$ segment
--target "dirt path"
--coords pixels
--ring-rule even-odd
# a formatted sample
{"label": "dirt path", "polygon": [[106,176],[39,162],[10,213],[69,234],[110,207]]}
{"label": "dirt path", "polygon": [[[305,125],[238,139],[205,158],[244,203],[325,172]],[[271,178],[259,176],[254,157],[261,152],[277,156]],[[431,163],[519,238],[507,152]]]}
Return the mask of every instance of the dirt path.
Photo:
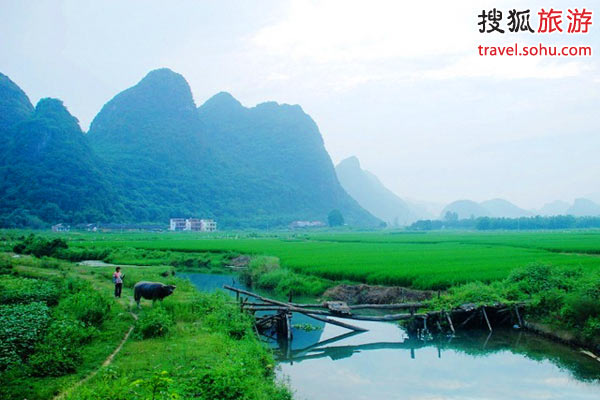
{"label": "dirt path", "polygon": [[[63,399],[72,392],[86,382],[92,378],[97,375],[101,368],[108,366],[111,364],[114,358],[120,351],[129,338],[134,328],[134,325],[131,325],[128,329],[126,333],[123,338],[118,345],[114,350],[99,367],[77,382],[73,385],[68,388],[54,397],[53,400],[59,400]],[[135,321],[139,318],[134,312],[128,311]],[[129,297],[129,303],[133,305],[133,298]]]}

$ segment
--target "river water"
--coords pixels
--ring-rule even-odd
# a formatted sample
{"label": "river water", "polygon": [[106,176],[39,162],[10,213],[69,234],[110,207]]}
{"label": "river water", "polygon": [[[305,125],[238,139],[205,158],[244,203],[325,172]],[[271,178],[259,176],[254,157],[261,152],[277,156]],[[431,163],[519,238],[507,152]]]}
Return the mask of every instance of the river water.
{"label": "river water", "polygon": [[[486,331],[464,331],[452,336],[433,337],[426,340],[411,337],[395,323],[356,321],[352,323],[368,329],[367,333],[349,334],[347,329],[312,320],[306,316],[293,314],[293,339],[290,347],[270,340],[270,345],[274,347],[279,362],[278,377],[288,382],[298,400],[400,399],[413,400],[458,399],[593,399],[600,400],[600,362],[576,350],[519,330],[496,330],[491,334]],[[188,278],[199,290],[208,291],[219,290],[223,285],[235,283],[233,276],[190,273],[180,275]],[[305,324],[312,324],[317,330],[306,331]],[[234,286],[243,287],[237,281]]]}

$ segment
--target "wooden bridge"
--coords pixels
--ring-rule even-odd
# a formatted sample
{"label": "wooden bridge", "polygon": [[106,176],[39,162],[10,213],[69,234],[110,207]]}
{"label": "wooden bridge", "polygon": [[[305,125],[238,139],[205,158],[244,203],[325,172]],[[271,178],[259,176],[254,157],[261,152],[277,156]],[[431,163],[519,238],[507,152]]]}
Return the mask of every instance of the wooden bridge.
{"label": "wooden bridge", "polygon": [[[408,320],[408,330],[414,332],[427,332],[431,329],[435,329],[441,332],[449,332],[454,333],[456,329],[476,324],[485,326],[492,332],[492,324],[499,324],[503,325],[516,323],[523,326],[519,309],[524,303],[515,304],[510,306],[502,304],[485,305],[465,304],[451,310],[430,311],[418,313],[417,311],[426,307],[425,303],[367,304],[350,305],[340,301],[328,301],[312,304],[301,304],[271,299],[249,291],[225,285],[224,288],[234,292],[242,310],[256,315],[257,312],[272,311],[276,313],[255,316],[257,333],[263,333],[274,330],[279,338],[292,339],[291,317],[293,312],[300,313],[316,320],[345,328],[357,333],[368,331],[364,328],[338,320],[343,319],[358,321],[375,321],[382,322]],[[379,315],[367,315],[356,313],[356,310],[406,310],[402,313]],[[261,302],[248,301],[250,297]]]}

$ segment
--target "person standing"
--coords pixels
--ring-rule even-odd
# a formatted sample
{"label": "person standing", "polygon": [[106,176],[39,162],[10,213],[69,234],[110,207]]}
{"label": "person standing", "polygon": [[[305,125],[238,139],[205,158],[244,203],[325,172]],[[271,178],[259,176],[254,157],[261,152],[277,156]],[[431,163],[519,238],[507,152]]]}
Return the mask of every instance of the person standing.
{"label": "person standing", "polygon": [[116,269],[114,273],[113,274],[113,282],[115,285],[115,290],[114,295],[115,293],[115,298],[121,298],[121,295],[123,283],[123,279],[124,275],[121,273],[121,269],[120,267],[116,267]]}

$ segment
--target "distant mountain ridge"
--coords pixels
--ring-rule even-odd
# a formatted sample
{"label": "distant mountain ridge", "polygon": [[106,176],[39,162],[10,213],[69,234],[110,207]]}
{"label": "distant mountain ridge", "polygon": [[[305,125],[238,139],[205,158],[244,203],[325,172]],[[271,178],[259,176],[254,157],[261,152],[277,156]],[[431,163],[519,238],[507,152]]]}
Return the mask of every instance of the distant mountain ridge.
{"label": "distant mountain ridge", "polygon": [[571,215],[578,217],[587,216],[600,216],[600,205],[588,199],[582,198],[577,198],[572,205],[563,201],[556,201],[546,204],[539,210],[534,210],[530,211],[523,209],[504,199],[493,199],[479,203],[469,200],[458,200],[447,205],[441,212],[440,217],[442,220],[446,217],[448,212],[457,214],[459,219],[475,218],[482,217],[509,218],[532,217],[538,215],[544,216]]}
{"label": "distant mountain ridge", "polygon": [[408,225],[415,221],[428,215],[425,210],[418,209],[414,206],[406,202],[384,186],[375,175],[361,168],[360,163],[357,157],[350,157],[341,161],[336,167],[337,176],[344,189],[364,208],[380,219],[386,222],[388,226],[401,226]]}
{"label": "distant mountain ridge", "polygon": [[3,180],[0,184],[0,226],[13,227],[63,222],[154,222],[167,224],[170,217],[215,217],[222,228],[267,227],[285,226],[296,220],[327,220],[328,213],[338,208],[349,225],[368,227],[380,225],[380,221],[358,205],[340,186],[317,125],[300,107],[267,102],[252,108],[245,108],[229,94],[219,93],[197,109],[189,86],[182,76],[168,69],[150,71],[137,85],[121,92],[104,105],[93,121],[87,134],[83,134],[75,117],[70,115],[60,100],[43,99],[34,110],[25,93],[5,75],[0,76],[0,134],[8,135],[0,153]]}

